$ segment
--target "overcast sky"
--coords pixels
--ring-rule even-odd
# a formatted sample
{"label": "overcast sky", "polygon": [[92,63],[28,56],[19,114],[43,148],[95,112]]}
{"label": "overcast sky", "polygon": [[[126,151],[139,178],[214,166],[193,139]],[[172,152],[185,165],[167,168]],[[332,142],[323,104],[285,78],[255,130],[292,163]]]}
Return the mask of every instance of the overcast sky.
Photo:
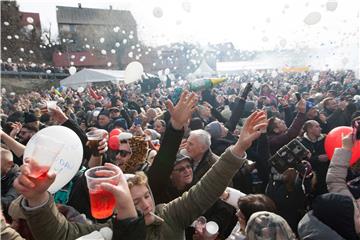
{"label": "overcast sky", "polygon": [[210,0],[127,0],[109,1],[75,1],[61,0],[42,1],[18,0],[20,11],[39,12],[43,29],[52,26],[52,33],[57,34],[56,6],[70,6],[77,7],[77,3],[81,2],[83,7],[108,9],[110,4],[115,9],[124,9],[132,12],[138,25],[139,39],[150,45],[157,45],[180,41],[195,41],[203,44],[230,41],[234,43],[237,48],[253,50],[272,49],[276,47],[286,48],[303,47],[317,47],[331,44],[340,46],[356,46],[359,39],[359,0],[276,0],[272,1],[266,0]]}

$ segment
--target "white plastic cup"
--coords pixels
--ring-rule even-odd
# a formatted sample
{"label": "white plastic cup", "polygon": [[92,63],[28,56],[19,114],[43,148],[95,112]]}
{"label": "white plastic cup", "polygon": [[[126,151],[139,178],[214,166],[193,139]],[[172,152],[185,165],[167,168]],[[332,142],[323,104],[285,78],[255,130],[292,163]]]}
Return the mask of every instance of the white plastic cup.
{"label": "white plastic cup", "polygon": [[215,236],[218,232],[219,231],[219,227],[217,223],[213,221],[210,221],[206,223],[205,228],[205,234],[207,237],[211,237]]}
{"label": "white plastic cup", "polygon": [[57,105],[57,101],[46,101],[47,110],[50,112],[53,110],[55,110]]}

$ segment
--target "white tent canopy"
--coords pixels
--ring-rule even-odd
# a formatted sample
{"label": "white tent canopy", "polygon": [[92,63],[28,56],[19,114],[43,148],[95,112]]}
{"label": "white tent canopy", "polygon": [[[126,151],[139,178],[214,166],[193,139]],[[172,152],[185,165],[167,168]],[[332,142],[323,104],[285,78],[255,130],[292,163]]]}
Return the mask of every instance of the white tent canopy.
{"label": "white tent canopy", "polygon": [[104,82],[108,82],[117,83],[120,81],[124,81],[124,79],[125,71],[116,70],[96,69],[84,69],[60,81],[60,85],[67,87],[77,88],[80,87],[86,87],[89,83]]}
{"label": "white tent canopy", "polygon": [[188,78],[189,77],[191,78],[204,77],[211,77],[215,75],[216,75],[216,71],[215,71],[207,64],[205,60],[203,60],[199,66],[193,73],[189,74]]}

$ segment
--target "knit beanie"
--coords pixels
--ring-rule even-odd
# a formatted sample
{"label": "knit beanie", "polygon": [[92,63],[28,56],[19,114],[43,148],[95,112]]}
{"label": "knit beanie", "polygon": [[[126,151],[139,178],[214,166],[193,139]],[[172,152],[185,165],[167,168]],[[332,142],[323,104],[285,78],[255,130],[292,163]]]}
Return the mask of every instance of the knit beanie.
{"label": "knit beanie", "polygon": [[213,139],[216,139],[221,137],[221,126],[220,122],[216,121],[212,122],[207,125],[206,124],[205,130],[210,134]]}

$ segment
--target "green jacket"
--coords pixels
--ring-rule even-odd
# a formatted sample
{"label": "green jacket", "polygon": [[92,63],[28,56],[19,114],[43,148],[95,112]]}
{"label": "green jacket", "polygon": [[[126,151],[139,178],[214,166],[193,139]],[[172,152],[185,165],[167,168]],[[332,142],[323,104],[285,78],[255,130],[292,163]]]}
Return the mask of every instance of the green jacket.
{"label": "green jacket", "polygon": [[[242,158],[238,158],[231,153],[230,149],[227,149],[221,157],[203,177],[199,182],[181,196],[166,204],[160,204],[156,206],[155,213],[166,221],[162,223],[156,222],[146,227],[146,239],[169,240],[185,239],[184,230],[189,225],[199,216],[215,203],[215,202],[224,191],[239,168],[244,164],[246,160]],[[23,209],[32,232],[36,239],[53,240],[72,240],[101,228],[107,226],[114,230],[114,235],[118,235],[113,227],[113,223],[110,221],[104,224],[97,224],[89,225],[69,223],[57,210],[52,200],[44,206],[31,212]],[[124,239],[140,239],[138,238],[124,237]],[[129,229],[128,234],[132,233]]]}

